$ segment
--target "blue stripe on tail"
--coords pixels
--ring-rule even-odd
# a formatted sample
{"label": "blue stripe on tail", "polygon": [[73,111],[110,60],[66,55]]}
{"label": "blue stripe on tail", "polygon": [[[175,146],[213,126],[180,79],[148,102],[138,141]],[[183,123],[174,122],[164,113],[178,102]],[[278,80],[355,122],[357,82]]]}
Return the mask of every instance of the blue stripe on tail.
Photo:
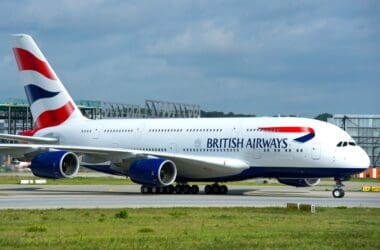
{"label": "blue stripe on tail", "polygon": [[44,89],[36,85],[32,84],[29,84],[25,86],[24,87],[28,101],[30,105],[36,101],[43,98],[50,98],[55,96],[59,94],[61,92],[51,92]]}

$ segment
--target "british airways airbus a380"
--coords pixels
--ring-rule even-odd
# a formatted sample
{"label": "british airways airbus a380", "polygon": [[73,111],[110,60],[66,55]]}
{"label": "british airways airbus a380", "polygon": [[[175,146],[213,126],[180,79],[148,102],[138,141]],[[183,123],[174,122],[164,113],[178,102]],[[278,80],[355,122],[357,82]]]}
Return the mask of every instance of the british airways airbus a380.
{"label": "british airways airbus a380", "polygon": [[312,119],[298,118],[274,118],[270,117],[254,118],[136,119],[90,120],[84,117],[32,38],[24,34],[12,35],[12,46],[34,121],[34,130],[23,131],[18,135],[1,134],[0,138],[24,142],[20,144],[0,144],[0,152],[9,154],[18,159],[31,161],[31,170],[34,175],[47,178],[67,178],[74,177],[81,166],[97,171],[118,175],[128,176],[136,183],[141,184],[141,193],[199,193],[198,185],[187,185],[191,181],[216,183],[205,187],[205,194],[227,193],[227,187],[218,183],[259,177],[276,178],[282,183],[295,186],[309,186],[318,184],[320,177],[334,177],[336,186],[333,192],[333,197],[343,197],[342,180],[369,167],[369,158],[363,149],[356,145],[353,139],[344,131],[334,125]]}

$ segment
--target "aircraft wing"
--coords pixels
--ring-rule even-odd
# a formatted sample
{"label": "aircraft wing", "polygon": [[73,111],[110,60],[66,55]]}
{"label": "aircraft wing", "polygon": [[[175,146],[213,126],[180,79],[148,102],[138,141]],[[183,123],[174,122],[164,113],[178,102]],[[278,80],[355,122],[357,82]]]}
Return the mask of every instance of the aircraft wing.
{"label": "aircraft wing", "polygon": [[55,138],[45,137],[27,136],[22,135],[4,134],[0,134],[0,139],[4,139],[9,140],[23,142],[40,144],[44,144],[51,143],[49,144],[57,143],[59,139]]}
{"label": "aircraft wing", "polygon": [[[159,157],[172,160],[177,165],[178,176],[188,176],[194,178],[201,178],[205,176],[225,176],[237,174],[249,167],[247,162],[237,159],[230,158],[190,155],[186,155],[174,153],[160,152],[154,152],[135,150],[120,148],[89,147],[85,146],[58,145],[49,144],[0,144],[0,154],[9,154],[15,157],[26,157],[30,159],[39,153],[45,152],[51,150],[65,150],[70,151],[79,155],[89,156],[106,161],[110,161],[116,164],[124,162],[131,162],[135,159],[154,157]],[[129,168],[129,166],[125,166],[124,167]]]}

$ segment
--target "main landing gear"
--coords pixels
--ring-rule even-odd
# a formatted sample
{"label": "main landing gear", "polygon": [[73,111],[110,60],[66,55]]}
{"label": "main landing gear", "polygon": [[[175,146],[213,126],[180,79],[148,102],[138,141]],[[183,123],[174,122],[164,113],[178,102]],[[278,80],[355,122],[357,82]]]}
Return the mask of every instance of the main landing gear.
{"label": "main landing gear", "polygon": [[[143,185],[141,187],[141,193],[144,194],[199,194],[199,186],[197,185],[190,185],[186,183],[179,183],[176,185],[171,185],[164,187],[151,187]],[[215,183],[211,185],[206,185],[204,190],[205,194],[209,195],[210,194],[226,194],[228,193],[228,189],[226,185],[220,185],[217,183]]]}
{"label": "main landing gear", "polygon": [[193,185],[183,184],[182,183],[175,185],[171,185],[163,187],[150,187],[142,185],[141,188],[141,193],[144,194],[198,194],[199,192],[199,186],[197,185]]}
{"label": "main landing gear", "polygon": [[226,194],[228,193],[228,189],[226,185],[220,185],[217,183],[215,183],[211,185],[206,185],[205,188],[205,194]]}
{"label": "main landing gear", "polygon": [[343,198],[345,194],[345,193],[342,187],[344,186],[342,182],[342,179],[340,178],[334,178],[334,180],[336,183],[336,184],[333,191],[332,190],[332,194],[334,198]]}

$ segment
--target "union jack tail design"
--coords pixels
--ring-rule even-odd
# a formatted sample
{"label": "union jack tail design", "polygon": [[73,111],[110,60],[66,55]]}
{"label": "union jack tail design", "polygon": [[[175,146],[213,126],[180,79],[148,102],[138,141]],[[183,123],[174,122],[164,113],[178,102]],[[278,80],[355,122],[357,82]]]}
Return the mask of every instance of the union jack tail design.
{"label": "union jack tail design", "polygon": [[32,135],[41,129],[49,127],[57,126],[69,120],[80,119],[85,119],[65,88],[30,35],[23,34],[12,35],[12,44],[13,50],[29,104],[34,122],[34,129],[31,131],[25,131],[24,135]]}

